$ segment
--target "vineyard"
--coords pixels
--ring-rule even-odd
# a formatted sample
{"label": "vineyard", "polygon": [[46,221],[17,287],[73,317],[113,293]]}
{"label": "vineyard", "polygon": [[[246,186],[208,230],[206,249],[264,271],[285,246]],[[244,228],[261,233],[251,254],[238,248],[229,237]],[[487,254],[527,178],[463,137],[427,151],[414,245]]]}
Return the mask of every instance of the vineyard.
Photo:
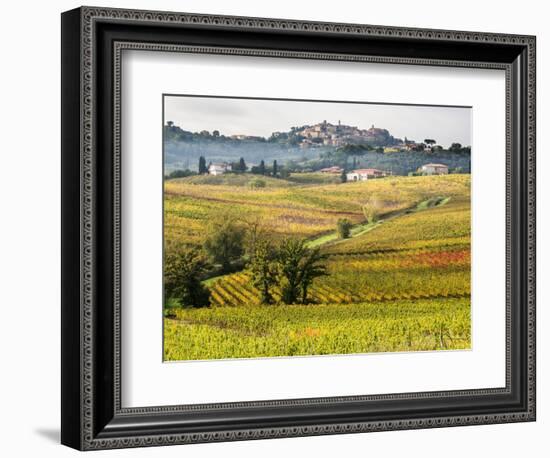
{"label": "vineyard", "polygon": [[[470,175],[450,175],[426,177],[393,177],[357,183],[306,185],[292,183],[258,189],[226,184],[197,184],[187,179],[171,180],[165,184],[165,242],[167,251],[183,246],[201,246],[204,241],[204,230],[210,219],[228,207],[244,221],[259,219],[275,239],[287,236],[305,237],[320,248],[325,258],[326,275],[315,279],[311,285],[308,304],[280,304],[281,292],[275,287],[273,294],[276,304],[264,305],[247,269],[210,279],[204,282],[210,293],[210,308],[170,308],[165,319],[165,360],[174,360],[348,353],[386,351],[461,349],[470,348]],[[351,237],[343,240],[333,236],[339,218],[346,218],[354,224]],[[364,206],[374,198],[379,206],[378,221],[365,224]]]}
{"label": "vineyard", "polygon": [[[380,216],[409,208],[426,199],[441,195],[453,198],[469,198],[470,180],[469,175],[456,175],[425,177],[393,177],[354,183],[300,186],[284,180],[271,179],[265,188],[251,189],[241,184],[226,185],[228,181],[236,183],[222,175],[211,177],[191,177],[165,181],[164,226],[165,246],[168,251],[186,245],[201,246],[204,241],[204,229],[212,218],[230,209],[231,213],[243,221],[259,220],[276,237],[287,236],[314,237],[332,231],[339,218],[349,218],[354,224],[364,221],[363,207],[369,199],[377,198],[383,206]],[[269,185],[272,181],[276,181],[279,186]]]}
{"label": "vineyard", "polygon": [[267,306],[237,307],[218,307],[210,309],[177,309],[175,319],[165,319],[165,360],[183,360],[338,354],[425,350],[447,350],[468,348],[470,344],[470,304],[467,298],[347,304]]}

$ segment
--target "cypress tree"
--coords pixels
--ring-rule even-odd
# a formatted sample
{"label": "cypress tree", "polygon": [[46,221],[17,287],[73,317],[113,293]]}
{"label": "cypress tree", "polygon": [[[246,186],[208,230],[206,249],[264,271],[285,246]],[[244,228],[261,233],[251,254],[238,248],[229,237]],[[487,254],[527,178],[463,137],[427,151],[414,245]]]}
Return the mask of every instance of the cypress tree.
{"label": "cypress tree", "polygon": [[200,156],[199,160],[198,173],[200,174],[204,174],[208,172],[208,170],[206,166],[206,161],[204,157],[202,156]]}
{"label": "cypress tree", "polygon": [[346,183],[347,181],[347,175],[345,169],[342,169],[341,177],[340,178],[342,183]]}
{"label": "cypress tree", "polygon": [[277,165],[277,160],[274,160],[273,163],[273,169],[272,173],[274,177],[276,177],[278,172]]}
{"label": "cypress tree", "polygon": [[246,164],[243,157],[241,157],[239,161],[239,163],[238,168],[240,172],[245,172],[247,168]]}

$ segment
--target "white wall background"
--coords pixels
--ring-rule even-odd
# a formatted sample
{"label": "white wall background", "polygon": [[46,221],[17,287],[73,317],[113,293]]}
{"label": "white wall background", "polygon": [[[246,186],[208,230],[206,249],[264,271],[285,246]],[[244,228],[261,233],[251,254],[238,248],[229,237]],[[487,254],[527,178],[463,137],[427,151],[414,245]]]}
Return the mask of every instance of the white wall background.
{"label": "white wall background", "polygon": [[[0,95],[0,342],[2,364],[0,371],[0,454],[11,457],[24,456],[60,457],[76,455],[74,451],[59,445],[60,251],[60,12],[80,5],[74,1],[39,2],[32,0],[20,3],[11,2],[2,6]],[[461,457],[489,455],[503,457],[526,455],[544,456],[550,424],[549,366],[550,339],[544,330],[550,323],[550,314],[546,306],[550,296],[550,290],[544,281],[550,273],[548,240],[542,236],[550,231],[550,221],[544,200],[550,189],[550,180],[541,179],[538,184],[538,270],[539,286],[538,309],[538,423],[451,428],[428,430],[215,444],[104,452],[110,456],[177,456],[200,457],[315,456],[354,456]],[[535,0],[513,1],[508,0],[444,2],[427,0],[370,2],[315,0],[283,0],[264,2],[240,0],[131,0],[99,1],[94,4],[103,6],[330,21],[527,34],[538,35],[538,124],[540,133],[550,122],[550,97],[546,80],[550,79],[550,36],[544,2]],[[543,136],[539,135],[538,170],[548,170],[550,163]]]}

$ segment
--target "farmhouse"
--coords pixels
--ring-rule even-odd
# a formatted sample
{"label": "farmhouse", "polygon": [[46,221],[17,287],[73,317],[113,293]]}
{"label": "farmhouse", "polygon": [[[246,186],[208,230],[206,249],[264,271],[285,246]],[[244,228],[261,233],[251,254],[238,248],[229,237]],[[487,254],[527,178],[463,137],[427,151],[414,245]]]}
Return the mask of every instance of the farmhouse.
{"label": "farmhouse", "polygon": [[371,178],[378,178],[387,176],[387,172],[377,169],[369,168],[367,169],[357,169],[350,172],[346,174],[347,181],[365,181]]}
{"label": "farmhouse", "polygon": [[211,163],[208,168],[209,175],[210,174],[215,176],[217,175],[221,175],[232,170],[232,165],[227,163],[223,162],[225,163]]}
{"label": "farmhouse", "polygon": [[341,174],[343,170],[343,169],[338,166],[331,166],[333,167],[324,168],[319,170],[321,173],[334,174]]}
{"label": "farmhouse", "polygon": [[448,166],[443,164],[431,163],[422,166],[420,170],[424,173],[428,175],[438,175],[447,174],[449,173]]}

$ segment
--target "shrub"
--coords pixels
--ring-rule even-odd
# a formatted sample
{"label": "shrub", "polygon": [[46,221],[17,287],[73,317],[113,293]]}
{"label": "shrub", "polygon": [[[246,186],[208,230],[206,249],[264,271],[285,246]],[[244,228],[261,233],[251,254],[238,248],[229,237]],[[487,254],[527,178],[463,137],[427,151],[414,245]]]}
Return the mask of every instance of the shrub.
{"label": "shrub", "polygon": [[362,209],[366,220],[369,224],[378,221],[381,212],[383,208],[382,204],[376,197],[371,197],[363,207]]}
{"label": "shrub", "polygon": [[251,180],[250,179],[249,186],[251,188],[262,188],[266,187],[266,183],[265,180],[255,178]]}
{"label": "shrub", "polygon": [[344,219],[339,219],[337,222],[337,232],[340,239],[345,239],[350,237],[350,236],[352,225],[351,221],[349,219],[343,218]]}

